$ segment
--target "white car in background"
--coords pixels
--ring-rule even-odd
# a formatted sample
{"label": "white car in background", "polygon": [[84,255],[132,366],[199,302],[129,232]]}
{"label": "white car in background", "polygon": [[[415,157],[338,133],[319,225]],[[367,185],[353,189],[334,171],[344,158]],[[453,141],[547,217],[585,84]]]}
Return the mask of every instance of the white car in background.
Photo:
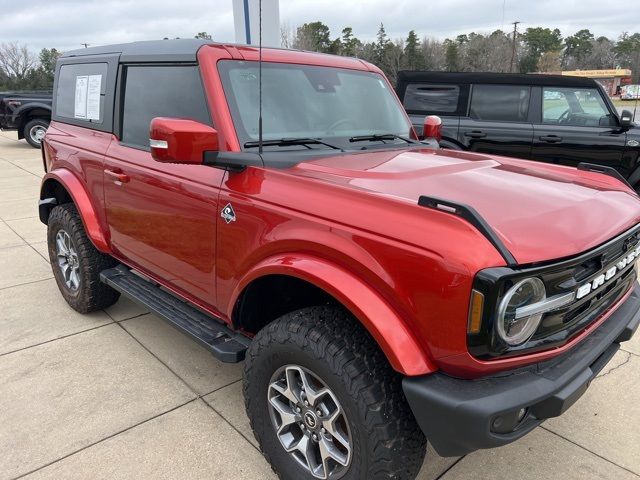
{"label": "white car in background", "polygon": [[626,85],[621,88],[621,92],[620,99],[623,100],[634,100],[640,98],[640,85],[635,84],[633,85]]}
{"label": "white car in background", "polygon": [[543,94],[544,96],[544,100],[561,100],[565,97],[562,93],[557,91],[545,90]]}

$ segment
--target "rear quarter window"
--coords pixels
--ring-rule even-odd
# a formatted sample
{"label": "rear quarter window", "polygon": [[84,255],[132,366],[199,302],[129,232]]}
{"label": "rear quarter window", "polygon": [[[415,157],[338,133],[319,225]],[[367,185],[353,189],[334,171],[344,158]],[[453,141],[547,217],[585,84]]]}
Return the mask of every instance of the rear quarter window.
{"label": "rear quarter window", "polygon": [[447,113],[452,114],[456,112],[458,108],[460,93],[460,86],[454,85],[408,84],[406,88],[403,102],[406,110],[413,113],[428,113],[443,114]]}
{"label": "rear quarter window", "polygon": [[530,87],[517,85],[473,85],[472,95],[469,112],[469,116],[473,119],[483,121],[527,122],[528,116],[530,96]]}
{"label": "rear quarter window", "polygon": [[56,92],[55,115],[81,122],[102,124],[104,119],[105,105],[105,99],[107,84],[106,79],[108,67],[107,63],[84,63],[80,64],[67,64],[60,67]]}

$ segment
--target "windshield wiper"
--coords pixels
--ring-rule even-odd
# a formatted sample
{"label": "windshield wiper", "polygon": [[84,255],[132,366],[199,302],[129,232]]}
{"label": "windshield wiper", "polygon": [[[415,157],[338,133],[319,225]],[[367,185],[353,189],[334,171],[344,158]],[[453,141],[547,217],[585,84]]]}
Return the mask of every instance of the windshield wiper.
{"label": "windshield wiper", "polygon": [[391,133],[386,133],[384,134],[375,134],[358,136],[354,136],[348,139],[350,142],[373,141],[395,140],[396,139],[402,140],[410,144],[421,143],[403,136]]}
{"label": "windshield wiper", "polygon": [[[326,146],[336,150],[345,151],[342,147],[329,143],[319,139],[311,138],[280,138],[282,139],[265,140],[262,142],[262,146],[285,146],[300,145],[311,149],[310,145],[317,144]],[[258,141],[252,141],[244,143],[244,148],[251,148],[258,147],[261,143]]]}

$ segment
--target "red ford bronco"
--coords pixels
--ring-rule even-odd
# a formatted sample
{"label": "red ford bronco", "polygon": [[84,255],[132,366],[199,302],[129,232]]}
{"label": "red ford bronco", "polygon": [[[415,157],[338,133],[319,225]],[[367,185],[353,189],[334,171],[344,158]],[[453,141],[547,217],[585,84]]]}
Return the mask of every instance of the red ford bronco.
{"label": "red ford bronco", "polygon": [[46,172],[40,195],[40,218],[48,227],[48,248],[55,277],[66,302],[82,313],[112,305],[121,294],[133,299],[199,342],[225,363],[245,361],[244,392],[246,409],[262,451],[281,478],[413,479],[422,464],[427,440],[441,455],[455,456],[512,442],[569,408],[640,323],[640,295],[635,266],[640,250],[640,201],[633,190],[608,169],[582,164],[579,169],[467,152],[439,150],[433,141],[419,139],[393,90],[378,68],[358,59],[274,49],[257,48],[180,39],[89,48],[65,54],[57,64],[52,121],[44,140],[43,153]]}

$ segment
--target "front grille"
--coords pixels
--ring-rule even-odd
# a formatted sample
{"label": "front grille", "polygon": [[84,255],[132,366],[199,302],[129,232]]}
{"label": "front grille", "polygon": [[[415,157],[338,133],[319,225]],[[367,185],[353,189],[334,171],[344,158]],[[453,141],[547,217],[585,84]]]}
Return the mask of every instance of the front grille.
{"label": "front grille", "polygon": [[502,343],[493,332],[493,313],[500,298],[511,286],[524,277],[536,276],[544,282],[548,297],[569,292],[574,292],[581,286],[599,276],[640,243],[640,225],[601,246],[574,258],[550,264],[540,265],[519,269],[497,269],[493,272],[481,271],[474,284],[484,291],[493,292],[486,298],[483,322],[483,331],[478,335],[468,335],[469,352],[477,357],[486,359],[530,353],[562,345],[589,326],[625,295],[637,278],[635,261],[620,270],[604,284],[583,297],[564,307],[545,314],[538,329],[530,340],[521,346],[510,347]]}
{"label": "front grille", "polygon": [[627,292],[636,279],[635,268],[631,265],[617,276],[606,284],[585,297],[562,309],[547,313],[543,316],[540,326],[532,338],[532,342],[539,341],[538,347],[546,348],[557,343],[561,343],[586,327],[603,314]]}

